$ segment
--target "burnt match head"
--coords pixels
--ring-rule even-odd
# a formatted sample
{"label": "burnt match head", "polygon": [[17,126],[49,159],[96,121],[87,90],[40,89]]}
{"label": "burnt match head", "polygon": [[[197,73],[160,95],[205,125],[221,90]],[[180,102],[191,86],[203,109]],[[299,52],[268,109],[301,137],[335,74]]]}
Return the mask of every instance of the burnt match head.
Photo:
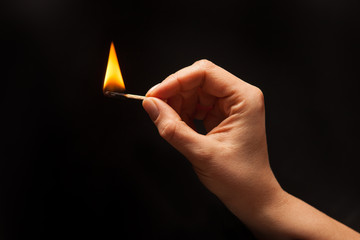
{"label": "burnt match head", "polygon": [[108,91],[104,91],[104,95],[108,97],[114,98],[118,98],[122,99],[126,98],[128,99],[143,100],[147,97],[144,96],[131,94],[120,93],[118,92]]}
{"label": "burnt match head", "polygon": [[108,97],[115,98],[121,98],[121,99],[125,98],[124,94],[122,93],[111,91],[104,91],[104,95]]}

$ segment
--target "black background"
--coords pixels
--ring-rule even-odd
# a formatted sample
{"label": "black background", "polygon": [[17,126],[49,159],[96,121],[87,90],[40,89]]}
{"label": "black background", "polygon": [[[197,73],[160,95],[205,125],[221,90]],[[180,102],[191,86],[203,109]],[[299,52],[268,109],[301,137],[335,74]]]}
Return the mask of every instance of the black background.
{"label": "black background", "polygon": [[265,95],[267,118],[267,131],[271,165],[280,183],[286,190],[356,230],[360,231],[359,122],[359,2],[355,0],[333,1],[318,0],[278,1],[208,1],[200,2],[172,1],[105,1],[29,0],[0,2],[1,36],[0,40],[1,72],[1,100],[0,231],[1,239],[22,239],[33,237],[40,239],[88,238],[109,239],[252,239],[251,234],[219,201],[200,184],[186,159],[159,137],[157,131],[138,101],[117,101],[103,97],[102,90],[110,42],[114,42],[127,89],[129,93],[145,94],[147,90],[170,74],[202,58],[207,58],[248,82],[261,88]]}

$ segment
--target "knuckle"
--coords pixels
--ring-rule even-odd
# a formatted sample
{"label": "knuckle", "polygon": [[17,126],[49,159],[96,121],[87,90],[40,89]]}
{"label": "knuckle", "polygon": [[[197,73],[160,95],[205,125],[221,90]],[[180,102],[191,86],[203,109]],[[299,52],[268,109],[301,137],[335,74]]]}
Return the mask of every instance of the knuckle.
{"label": "knuckle", "polygon": [[[195,62],[194,65],[197,69],[202,75],[202,77],[203,81],[206,77],[207,73],[213,70],[216,66],[215,64],[210,61],[206,59],[202,59]],[[203,84],[202,82],[201,85]]]}
{"label": "knuckle", "polygon": [[178,72],[176,72],[172,74],[167,77],[164,81],[166,82],[170,82],[177,81],[180,87],[180,91],[183,91],[184,87],[183,86],[179,80],[178,76]]}
{"label": "knuckle", "polygon": [[164,138],[165,140],[170,141],[174,138],[177,126],[176,122],[168,121],[168,122],[161,124],[163,125],[159,128],[159,132],[160,136]]}
{"label": "knuckle", "polygon": [[167,78],[163,81],[166,82],[177,80],[177,75],[178,74],[174,73],[172,74],[167,77],[165,77]]}
{"label": "knuckle", "polygon": [[257,87],[254,87],[250,94],[249,99],[249,104],[253,110],[258,111],[264,111],[265,107],[264,99],[264,95],[262,91]]}
{"label": "knuckle", "polygon": [[257,87],[255,87],[254,92],[254,98],[258,101],[263,103],[264,101],[264,95],[262,91]]}
{"label": "knuckle", "polygon": [[177,78],[176,75],[176,73],[174,73],[170,74],[167,78],[169,80],[173,80]]}
{"label": "knuckle", "polygon": [[206,59],[202,59],[197,61],[193,64],[203,69],[207,69],[211,68],[215,66],[215,64],[210,61]]}

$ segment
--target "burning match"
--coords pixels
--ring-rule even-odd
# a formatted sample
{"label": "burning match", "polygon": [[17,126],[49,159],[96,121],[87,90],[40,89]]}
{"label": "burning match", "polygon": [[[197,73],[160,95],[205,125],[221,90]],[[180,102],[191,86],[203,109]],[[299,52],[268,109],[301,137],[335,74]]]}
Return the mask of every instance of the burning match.
{"label": "burning match", "polygon": [[125,91],[125,86],[118,61],[115,49],[113,42],[112,41],[110,48],[109,56],[108,60],[107,69],[106,71],[104,83],[103,90],[104,95],[109,97],[116,98],[124,98],[140,100],[144,100],[145,96],[131,94],[121,93]]}

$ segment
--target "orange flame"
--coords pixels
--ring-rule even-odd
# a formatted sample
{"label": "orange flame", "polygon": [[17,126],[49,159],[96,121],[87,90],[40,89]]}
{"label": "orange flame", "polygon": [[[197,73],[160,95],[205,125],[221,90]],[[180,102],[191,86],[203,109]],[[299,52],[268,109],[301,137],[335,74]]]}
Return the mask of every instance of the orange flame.
{"label": "orange flame", "polygon": [[113,42],[112,41],[110,48],[109,56],[108,61],[107,68],[104,81],[103,92],[109,91],[114,92],[121,92],[125,91],[125,87],[122,75],[120,69],[115,49]]}

